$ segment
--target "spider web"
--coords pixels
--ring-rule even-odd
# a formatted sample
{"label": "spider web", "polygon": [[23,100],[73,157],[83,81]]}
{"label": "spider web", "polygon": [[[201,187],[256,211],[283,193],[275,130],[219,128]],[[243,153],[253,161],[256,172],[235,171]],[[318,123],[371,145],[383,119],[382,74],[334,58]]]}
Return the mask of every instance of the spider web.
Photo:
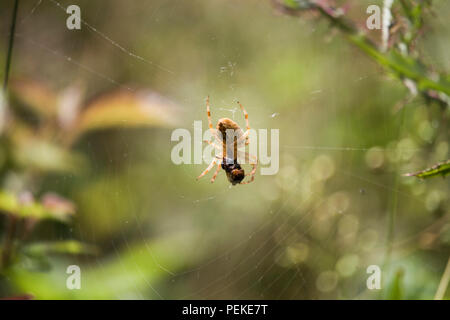
{"label": "spider web", "polygon": [[[294,270],[287,268],[260,286],[277,265],[274,255],[281,245],[274,245],[267,250],[266,246],[274,240],[269,237],[259,242],[252,250],[252,255],[242,256],[252,244],[252,239],[266,235],[268,230],[273,233],[286,229],[285,233],[279,239],[280,244],[300,230],[300,235],[305,235],[319,222],[309,219],[314,211],[326,202],[317,192],[309,192],[308,197],[301,200],[296,207],[290,209],[290,201],[297,196],[298,187],[287,194],[287,198],[275,206],[273,214],[265,213],[262,222],[253,225],[246,237],[230,245],[226,249],[194,267],[178,272],[160,264],[158,257],[154,255],[144,229],[145,221],[132,210],[131,214],[137,233],[145,244],[149,255],[158,267],[166,273],[169,281],[190,281],[195,274],[199,280],[202,272],[211,273],[211,268],[223,262],[227,264],[231,257],[238,261],[230,268],[221,274],[214,274],[214,279],[200,285],[196,283],[192,291],[185,294],[167,296],[159,290],[157,285],[148,280],[136,261],[136,267],[146,285],[155,298],[164,299],[178,298],[182,299],[223,297],[235,299],[253,297],[256,291],[260,297],[285,298],[285,293],[295,285],[299,287],[290,294],[294,300],[310,280],[302,266],[295,266]],[[94,76],[113,85],[131,91],[135,91],[92,67],[83,64],[64,53],[58,51],[43,43],[32,39],[18,32],[17,38],[35,48],[41,49]],[[217,189],[212,192],[208,191],[198,199],[183,195],[183,187],[172,186],[172,193],[184,201],[186,209],[193,212],[202,204],[213,202],[215,207],[219,207],[235,195],[231,188]],[[82,19],[83,25],[128,58],[144,63],[147,67],[168,73],[174,78],[177,74],[169,67],[163,66],[129,50],[92,24]],[[356,152],[368,152],[374,146],[343,146],[282,145],[280,149],[303,152],[338,152],[351,155]],[[370,185],[393,192],[406,199],[424,203],[420,198],[400,190],[396,186],[386,185],[347,170],[338,170],[336,174],[350,178],[357,184]],[[38,12],[43,3],[49,3],[62,10],[61,15],[66,16],[64,5],[54,0],[38,0],[29,12],[20,20],[21,24],[30,22]],[[121,229],[119,247],[114,239],[110,242],[117,260],[121,262],[123,250],[131,247],[127,234]],[[248,277],[253,280],[236,295],[230,298],[227,294],[228,290],[240,285]],[[229,72],[231,77],[238,67],[234,62],[230,62],[225,66],[220,68],[220,74]],[[135,298],[148,298],[148,291],[143,292],[140,288],[134,287]],[[218,112],[230,113],[234,119],[237,108],[229,108],[219,107]],[[278,282],[284,284],[275,294],[267,294]],[[310,93],[315,96],[331,93],[323,89],[318,89]],[[97,268],[103,268],[103,261],[99,256],[94,263]],[[360,77],[354,81],[363,81],[379,74],[378,73]],[[282,111],[276,111],[267,117],[278,119]],[[301,209],[308,200],[315,203],[306,210]],[[190,178],[193,173],[183,166],[183,174]],[[124,192],[133,193],[131,185],[124,185]],[[253,268],[248,267],[247,263],[255,259],[258,261]],[[112,165],[110,175],[116,175],[119,170]],[[321,242],[333,241],[331,233]],[[161,194],[163,190],[153,187],[152,192]],[[108,146],[103,146],[103,152],[108,153]],[[408,149],[404,151],[419,151],[422,149]],[[310,256],[310,260],[314,261],[318,257]],[[130,272],[124,267],[123,273]],[[399,243],[409,239],[399,239]],[[306,178],[304,173],[299,179]],[[129,207],[137,207],[131,203]],[[126,144],[125,138],[121,141]],[[293,217],[295,222],[291,223]],[[287,277],[285,281],[280,280]]]}

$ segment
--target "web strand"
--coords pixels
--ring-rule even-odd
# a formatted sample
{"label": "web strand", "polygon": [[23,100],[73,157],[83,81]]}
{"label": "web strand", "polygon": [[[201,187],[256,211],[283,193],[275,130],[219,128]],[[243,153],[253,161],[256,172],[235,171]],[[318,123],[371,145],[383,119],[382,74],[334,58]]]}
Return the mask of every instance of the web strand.
{"label": "web strand", "polygon": [[[149,60],[128,50],[117,42],[112,39],[104,33],[100,31],[95,27],[88,23],[84,20],[80,18],[80,21],[92,31],[108,42],[115,47],[127,55],[132,57],[136,59],[153,67],[155,67],[163,71],[171,74],[175,74],[173,71]],[[56,6],[65,12],[67,9],[58,2],[54,0],[48,0]]]}

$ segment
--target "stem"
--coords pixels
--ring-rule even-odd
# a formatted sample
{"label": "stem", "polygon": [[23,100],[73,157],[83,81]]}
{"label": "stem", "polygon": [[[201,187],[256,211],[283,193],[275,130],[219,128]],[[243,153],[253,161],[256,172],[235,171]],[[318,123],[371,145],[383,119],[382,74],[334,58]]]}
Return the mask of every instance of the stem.
{"label": "stem", "polygon": [[[388,54],[381,52],[373,42],[369,39],[355,26],[353,22],[338,14],[333,14],[333,8],[316,3],[312,8],[316,10],[333,25],[337,27],[348,40],[355,45],[387,70],[392,72],[402,79],[407,78],[415,81],[421,92],[427,97],[435,99],[427,90],[432,90],[444,93],[450,97],[450,83],[444,74],[440,74],[438,79],[433,79],[428,76],[429,70],[423,71],[418,70],[417,67],[420,64],[426,66],[417,59],[413,60],[415,65],[410,66],[411,62],[407,59],[403,58],[398,62],[392,55],[397,51],[393,50]],[[293,8],[286,5],[281,0],[273,0],[274,5],[285,13],[290,15],[294,15],[303,10],[300,8]],[[420,17],[412,16],[412,31],[415,35],[420,28],[422,24]],[[413,10],[420,12],[422,7],[417,7]],[[401,1],[406,5],[405,10],[409,8],[405,1]],[[412,11],[407,11],[412,15]],[[447,105],[449,103],[442,101]]]}
{"label": "stem", "polygon": [[16,25],[17,15],[19,0],[15,0],[13,12],[12,21],[10,32],[8,49],[6,62],[5,69],[3,88],[6,93],[7,86],[8,84],[9,72],[11,63],[13,46],[14,42],[15,29]]}
{"label": "stem", "polygon": [[9,223],[7,232],[3,248],[1,260],[1,268],[3,269],[7,267],[9,263],[12,251],[13,251],[14,237],[16,232],[17,222],[17,217],[9,213],[8,217]]}
{"label": "stem", "polygon": [[412,14],[410,4],[405,0],[400,0],[400,4],[401,4],[403,10],[411,23],[412,22],[414,21],[414,18]]}
{"label": "stem", "polygon": [[444,296],[447,289],[448,284],[450,280],[450,256],[441,279],[437,290],[435,295],[434,300],[442,300]]}

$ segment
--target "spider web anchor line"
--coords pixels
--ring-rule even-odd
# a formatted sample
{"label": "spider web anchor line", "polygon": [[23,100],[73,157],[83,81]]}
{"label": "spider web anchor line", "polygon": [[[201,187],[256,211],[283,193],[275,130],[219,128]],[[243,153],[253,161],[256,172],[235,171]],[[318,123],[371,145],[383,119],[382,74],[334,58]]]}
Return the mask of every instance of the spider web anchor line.
{"label": "spider web anchor line", "polygon": [[[112,45],[117,48],[124,53],[132,57],[161,70],[167,72],[171,74],[175,74],[173,71],[166,68],[158,64],[146,59],[143,57],[132,52],[128,50],[117,42],[112,39],[102,32],[97,29],[97,28],[91,25],[84,20],[80,18],[80,21],[92,31],[97,34]],[[54,0],[48,0],[51,2],[56,6],[65,12],[66,12],[67,8],[66,8],[58,2]]]}

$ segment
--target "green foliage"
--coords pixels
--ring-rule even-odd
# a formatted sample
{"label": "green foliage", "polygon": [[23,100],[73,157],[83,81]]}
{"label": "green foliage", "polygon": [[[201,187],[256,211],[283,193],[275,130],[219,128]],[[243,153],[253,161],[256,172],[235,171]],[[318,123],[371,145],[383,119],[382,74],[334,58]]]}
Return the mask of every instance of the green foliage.
{"label": "green foliage", "polygon": [[[448,30],[442,22],[450,11],[447,2],[437,2],[431,8],[426,1],[394,1],[394,24],[388,44],[379,42],[379,31],[363,31],[368,1],[335,1],[339,4],[350,4],[349,9],[330,6],[334,1],[273,1],[281,12],[295,17],[287,18],[274,14],[271,6],[242,1],[236,6],[223,1],[168,2],[156,0],[147,6],[130,5],[120,1],[84,1],[82,18],[97,29],[72,33],[59,26],[65,10],[37,10],[20,25],[19,49],[13,58],[13,75],[5,105],[6,115],[0,142],[0,227],[1,245],[0,297],[31,296],[37,299],[181,298],[354,299],[364,298],[429,299],[435,295],[450,245],[448,214],[448,179],[431,179],[426,181],[399,176],[448,158]],[[280,128],[280,169],[276,176],[257,175],[255,182],[247,188],[228,188],[221,171],[215,183],[194,180],[204,165],[174,165],[170,160],[170,130],[174,125],[191,130],[193,120],[205,120],[204,96],[211,95],[213,121],[225,116],[245,125],[234,103],[238,98],[248,110],[251,128]],[[365,289],[367,265],[385,263],[386,247],[392,254],[382,270],[382,292]],[[82,273],[82,290],[67,290],[67,265],[80,265]],[[11,13],[7,2],[0,2],[0,16]],[[329,24],[349,42],[350,46],[328,29]],[[34,3],[25,3],[19,12],[30,12]],[[313,23],[307,18],[323,18],[325,23]],[[437,19],[429,11],[437,7]],[[182,108],[171,101],[182,101]]]}
{"label": "green foliage", "polygon": [[0,213],[12,215],[18,218],[38,220],[52,219],[64,222],[68,222],[70,216],[74,214],[74,207],[69,201],[51,194],[45,195],[41,201],[35,201],[26,195],[24,200],[22,200],[14,193],[6,191],[0,191]]}
{"label": "green foliage", "polygon": [[[199,257],[189,251],[196,239],[192,239],[186,233],[181,233],[143,244],[130,244],[128,250],[121,255],[120,259],[108,260],[101,265],[82,268],[82,290],[66,290],[66,280],[65,265],[56,262],[53,267],[45,273],[36,273],[32,270],[23,268],[12,270],[8,275],[13,278],[15,282],[22,292],[38,292],[39,299],[101,299],[140,298],[136,295],[138,291],[149,290],[149,296],[154,299],[162,299],[157,291],[152,290],[147,286],[158,281],[163,281],[165,277],[172,274],[182,267],[186,263],[191,264]],[[35,257],[46,257],[49,252],[77,254],[92,254],[98,251],[94,248],[77,242],[69,241],[58,244],[35,244],[26,250],[27,254],[31,254]],[[163,266],[171,266],[169,271]]]}
{"label": "green foliage", "polygon": [[428,178],[437,176],[441,176],[445,177],[446,175],[450,173],[450,159],[444,162],[440,163],[439,163],[431,167],[418,172],[405,174],[405,176],[415,176],[419,178]]}
{"label": "green foliage", "polygon": [[[175,123],[176,105],[162,96],[147,90],[112,91],[83,105],[83,90],[79,87],[71,87],[60,93],[55,92],[42,82],[24,78],[12,80],[9,121],[3,135],[3,147],[7,152],[8,158],[1,169],[0,182],[0,212],[5,218],[6,233],[1,250],[1,274],[8,275],[15,285],[20,287],[23,279],[33,278],[32,287],[23,284],[24,292],[32,292],[36,287],[36,272],[51,272],[53,263],[50,257],[54,255],[96,255],[100,250],[95,246],[74,240],[63,240],[43,241],[30,236],[38,225],[47,220],[59,222],[71,226],[75,212],[75,204],[59,195],[49,192],[41,182],[52,175],[72,174],[81,177],[88,173],[91,165],[88,156],[81,151],[75,149],[75,143],[81,136],[90,132],[108,129],[144,127],[172,127]],[[64,294],[46,294],[46,288],[41,288],[38,298],[62,298]],[[18,178],[19,190],[8,189],[7,184],[12,175]],[[36,194],[44,194],[40,200],[35,200],[31,190]],[[101,272],[95,274],[91,279],[98,279]]]}
{"label": "green foliage", "polygon": [[66,240],[68,241],[48,242],[36,242],[28,245],[23,248],[23,252],[28,255],[37,256],[45,256],[49,254],[95,254],[99,252],[96,247],[89,245],[73,240]]}
{"label": "green foliage", "polygon": [[[282,6],[289,9],[288,13],[295,14],[299,11],[312,9],[317,11],[331,22],[333,26],[342,31],[345,37],[378,63],[396,76],[401,80],[409,79],[413,81],[418,90],[427,96],[437,99],[431,91],[436,91],[446,95],[443,99],[443,103],[448,104],[448,97],[450,94],[450,82],[447,75],[437,73],[422,62],[411,48],[416,37],[422,26],[423,16],[425,14],[424,3],[411,4],[401,1],[401,6],[410,21],[410,25],[399,38],[399,41],[390,45],[389,50],[384,52],[361,30],[350,20],[346,18],[342,11],[335,8],[326,1],[314,2],[316,1],[295,1],[285,0],[280,2],[274,1]],[[310,4],[305,6],[305,2]]]}
{"label": "green foliage", "polygon": [[403,286],[404,270],[400,269],[395,272],[395,273],[391,281],[387,286],[386,292],[386,296],[385,298],[389,300],[400,300],[404,299]]}

